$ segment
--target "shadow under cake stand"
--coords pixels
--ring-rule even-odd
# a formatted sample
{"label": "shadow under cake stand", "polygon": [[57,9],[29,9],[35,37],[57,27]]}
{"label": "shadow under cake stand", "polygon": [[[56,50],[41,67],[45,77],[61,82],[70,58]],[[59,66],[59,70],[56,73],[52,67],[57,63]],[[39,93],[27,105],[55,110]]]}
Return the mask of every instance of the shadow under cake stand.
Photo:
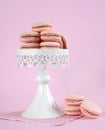
{"label": "shadow under cake stand", "polygon": [[25,66],[28,67],[33,67],[38,64],[39,66],[39,72],[36,78],[37,82],[38,82],[38,86],[36,94],[31,104],[26,111],[25,110],[22,114],[23,117],[39,119],[48,118],[54,118],[59,117],[63,115],[65,115],[64,114],[56,104],[53,98],[49,89],[49,87],[48,83],[50,79],[50,77],[47,72],[46,69],[46,65],[49,63],[53,65],[62,64],[60,65],[64,66],[68,64],[69,57],[69,53],[68,49],[18,49],[17,54],[17,62],[19,67]]}

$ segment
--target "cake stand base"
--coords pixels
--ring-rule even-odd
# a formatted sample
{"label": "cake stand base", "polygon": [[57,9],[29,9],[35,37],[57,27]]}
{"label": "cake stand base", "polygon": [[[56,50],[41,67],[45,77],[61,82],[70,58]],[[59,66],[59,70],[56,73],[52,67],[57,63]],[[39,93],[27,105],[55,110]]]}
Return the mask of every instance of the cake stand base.
{"label": "cake stand base", "polygon": [[40,74],[38,74],[36,79],[38,83],[38,87],[35,98],[33,99],[32,103],[27,110],[22,113],[23,118],[24,117],[31,118],[39,119],[48,118],[54,118],[59,117],[65,114],[59,109],[54,100],[50,92],[49,88],[48,83],[50,79],[50,77],[47,72],[46,69],[46,65],[42,64],[40,64],[39,73]]}

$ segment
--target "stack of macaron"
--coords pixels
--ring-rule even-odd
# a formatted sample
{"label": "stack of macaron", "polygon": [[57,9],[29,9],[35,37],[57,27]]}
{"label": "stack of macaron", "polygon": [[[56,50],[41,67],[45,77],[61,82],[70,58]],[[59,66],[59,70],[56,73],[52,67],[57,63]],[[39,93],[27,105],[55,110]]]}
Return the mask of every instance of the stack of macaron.
{"label": "stack of macaron", "polygon": [[53,30],[52,24],[46,23],[36,23],[32,25],[32,32],[25,32],[20,35],[20,40],[22,43],[20,47],[21,48],[42,48],[40,49],[45,48],[56,48],[63,49],[67,49],[67,43],[65,37],[61,34],[60,33]]}
{"label": "stack of macaron", "polygon": [[79,95],[75,95],[71,94],[71,95],[65,97],[65,102],[67,106],[66,106],[64,110],[65,114],[73,116],[76,116],[81,115],[81,111],[80,108],[82,101],[83,103],[84,97],[84,96]]}
{"label": "stack of macaron", "polygon": [[66,107],[65,105],[64,112],[65,114],[71,116],[75,116],[84,115],[90,118],[97,119],[95,118],[99,118],[102,113],[102,109],[96,104],[91,102],[84,99],[84,96],[78,95],[68,95],[70,96],[66,96],[65,99]]}
{"label": "stack of macaron", "polygon": [[59,33],[52,30],[47,30],[49,31],[43,31],[40,33],[40,37],[42,42],[40,43],[40,47],[43,48],[59,48],[64,49],[62,48],[67,48],[65,39],[62,35],[62,34]]}

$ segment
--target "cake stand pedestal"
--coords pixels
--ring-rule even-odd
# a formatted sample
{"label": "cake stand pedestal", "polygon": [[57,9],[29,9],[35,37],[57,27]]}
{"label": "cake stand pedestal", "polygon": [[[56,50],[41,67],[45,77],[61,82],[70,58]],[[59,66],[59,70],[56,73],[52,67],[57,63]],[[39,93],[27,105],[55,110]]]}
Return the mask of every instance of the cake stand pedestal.
{"label": "cake stand pedestal", "polygon": [[36,79],[38,83],[38,88],[35,96],[31,104],[26,111],[25,110],[22,114],[23,117],[39,119],[48,118],[55,118],[64,115],[64,114],[59,108],[56,104],[53,98],[49,89],[49,87],[48,83],[50,79],[50,77],[47,72],[46,67],[47,64],[49,63],[54,65],[61,64],[63,66],[68,65],[69,53],[68,49],[19,49],[17,52],[17,62],[19,67],[25,66],[28,67],[33,67],[37,64],[39,64],[39,72],[36,78]]}

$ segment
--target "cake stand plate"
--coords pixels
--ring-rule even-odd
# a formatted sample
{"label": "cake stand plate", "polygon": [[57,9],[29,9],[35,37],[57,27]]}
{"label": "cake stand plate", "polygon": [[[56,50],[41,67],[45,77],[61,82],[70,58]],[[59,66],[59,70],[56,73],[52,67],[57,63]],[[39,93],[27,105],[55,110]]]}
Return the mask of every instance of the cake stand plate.
{"label": "cake stand plate", "polygon": [[47,72],[46,67],[47,64],[49,63],[54,65],[61,64],[63,66],[67,65],[68,63],[69,57],[69,53],[68,49],[19,49],[17,52],[17,63],[19,67],[25,66],[28,67],[33,67],[38,64],[39,66],[39,72],[36,78],[36,79],[38,83],[38,88],[35,96],[31,104],[22,114],[23,117],[39,119],[48,118],[55,118],[64,115],[64,114],[59,108],[55,102],[53,98],[49,89],[49,87],[48,83],[50,79],[50,77]]}

